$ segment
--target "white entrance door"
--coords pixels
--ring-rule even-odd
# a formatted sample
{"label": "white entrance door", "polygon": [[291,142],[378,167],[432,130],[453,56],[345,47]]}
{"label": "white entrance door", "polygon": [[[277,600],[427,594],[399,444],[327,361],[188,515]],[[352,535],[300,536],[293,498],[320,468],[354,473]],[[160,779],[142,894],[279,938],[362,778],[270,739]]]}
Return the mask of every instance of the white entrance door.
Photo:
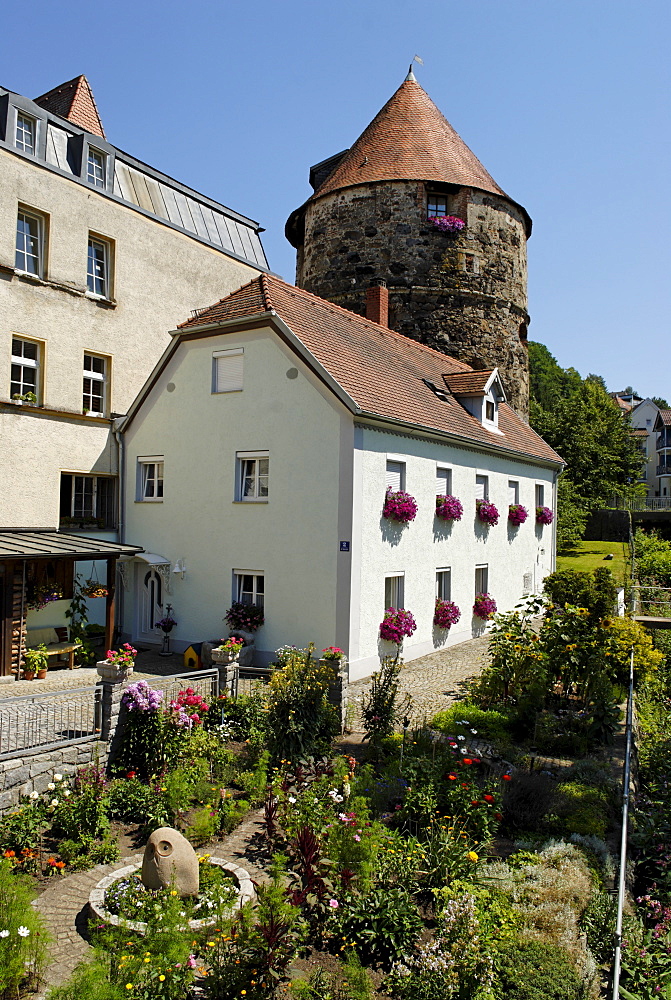
{"label": "white entrance door", "polygon": [[139,640],[156,642],[159,636],[159,631],[155,627],[155,623],[163,617],[162,583],[158,574],[154,568],[148,569],[144,566],[138,566],[138,598],[137,607],[138,611],[137,636]]}

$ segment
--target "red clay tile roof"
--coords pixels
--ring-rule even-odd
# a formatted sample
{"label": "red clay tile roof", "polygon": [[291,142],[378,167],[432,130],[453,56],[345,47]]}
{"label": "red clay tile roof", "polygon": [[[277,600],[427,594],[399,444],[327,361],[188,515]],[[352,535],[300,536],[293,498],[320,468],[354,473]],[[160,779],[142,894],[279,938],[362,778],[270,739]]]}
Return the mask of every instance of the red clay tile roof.
{"label": "red clay tile roof", "polygon": [[499,447],[554,463],[562,462],[560,458],[506,403],[499,404],[499,434],[489,431],[456,401],[446,402],[439,399],[423,380],[440,385],[444,377],[463,372],[479,382],[486,373],[474,372],[469,366],[270,275],[260,276],[179,326],[186,334],[202,326],[255,315],[274,310],[308,351],[353,401],[362,413],[421,426],[491,447]]}
{"label": "red clay tile roof", "polygon": [[648,437],[648,430],[644,428],[637,428],[630,430],[630,435],[638,437]]}
{"label": "red clay tile roof", "polygon": [[71,80],[35,99],[34,103],[55,114],[67,119],[88,132],[105,138],[105,134],[92,91],[87,79],[83,74]]}
{"label": "red clay tile roof", "polygon": [[671,426],[671,409],[664,409],[659,411],[659,417],[662,423],[666,426]]}
{"label": "red clay tile roof", "polygon": [[463,395],[483,395],[486,385],[493,372],[493,368],[488,370],[463,372],[451,374],[447,374],[443,376],[444,381],[449,390],[456,396]]}
{"label": "red clay tile roof", "polygon": [[478,159],[466,145],[420,85],[415,80],[405,80],[354,144],[334,171],[316,191],[312,198],[350,186],[385,180],[413,179],[446,182],[474,188],[507,197]]}

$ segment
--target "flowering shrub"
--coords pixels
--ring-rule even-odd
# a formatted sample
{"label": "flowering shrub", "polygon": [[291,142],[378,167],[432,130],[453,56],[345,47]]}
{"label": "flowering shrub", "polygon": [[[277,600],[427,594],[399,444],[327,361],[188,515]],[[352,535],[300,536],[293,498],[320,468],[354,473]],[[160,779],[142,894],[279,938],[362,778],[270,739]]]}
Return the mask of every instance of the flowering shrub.
{"label": "flowering shrub", "polygon": [[497,611],[497,606],[495,600],[487,593],[476,594],[473,606],[473,613],[475,616],[485,620],[492,618]]}
{"label": "flowering shrub", "polygon": [[508,519],[515,527],[525,523],[528,517],[528,511],[522,504],[513,504],[509,506]]}
{"label": "flowering shrub", "polygon": [[339,660],[345,657],[345,652],[337,647],[332,646],[322,650],[322,658],[330,660]]}
{"label": "flowering shrub", "polygon": [[491,526],[498,524],[499,516],[498,510],[494,504],[485,500],[478,500],[476,503],[476,510],[478,518],[481,522]]}
{"label": "flowering shrub", "polygon": [[118,666],[120,668],[130,668],[133,666],[135,657],[138,651],[126,642],[118,651],[112,650],[107,650],[106,657],[110,664]]}
{"label": "flowering shrub", "polygon": [[554,519],[554,514],[552,510],[546,506],[536,507],[536,522],[540,524],[547,525],[551,524]]}
{"label": "flowering shrub", "polygon": [[429,220],[433,224],[434,228],[441,232],[454,233],[461,231],[465,228],[465,222],[460,218],[453,216],[444,216],[440,217],[436,217]]}
{"label": "flowering shrub", "polygon": [[231,630],[240,630],[253,632],[263,625],[264,621],[264,616],[263,609],[255,605],[249,605],[238,602],[234,602],[225,614],[224,619]]}
{"label": "flowering shrub", "polygon": [[172,714],[172,720],[177,726],[189,728],[193,725],[200,725],[203,721],[203,717],[209,710],[209,706],[205,701],[193,688],[189,687],[185,690],[180,691],[176,699],[170,702],[170,707]]}
{"label": "flowering shrub", "polygon": [[270,680],[265,724],[267,744],[274,762],[284,759],[295,761],[325,753],[339,728],[338,711],[329,702],[328,696],[330,686],[336,674],[332,663],[323,663],[313,658],[313,648],[312,643],[307,650],[299,650],[288,655],[286,662],[281,669],[273,671]]}
{"label": "flowering shrub", "polygon": [[384,618],[379,629],[380,638],[401,645],[405,636],[409,636],[413,634],[416,629],[416,623],[411,612],[404,609],[388,608],[385,612]]}
{"label": "flowering shrub", "polygon": [[152,689],[146,681],[142,680],[128,686],[122,697],[122,703],[128,712],[145,713],[156,713],[160,707],[163,700],[163,691]]}
{"label": "flowering shrub", "polygon": [[383,510],[383,517],[402,523],[407,523],[413,520],[417,513],[417,504],[414,498],[404,491],[393,492],[389,487],[386,492]]}
{"label": "flowering shrub", "polygon": [[461,503],[455,496],[449,495],[436,495],[436,516],[445,521],[456,521],[460,520],[463,514],[463,507]]}
{"label": "flowering shrub", "polygon": [[433,623],[436,627],[448,629],[459,621],[460,617],[460,610],[453,602],[445,600],[436,599]]}

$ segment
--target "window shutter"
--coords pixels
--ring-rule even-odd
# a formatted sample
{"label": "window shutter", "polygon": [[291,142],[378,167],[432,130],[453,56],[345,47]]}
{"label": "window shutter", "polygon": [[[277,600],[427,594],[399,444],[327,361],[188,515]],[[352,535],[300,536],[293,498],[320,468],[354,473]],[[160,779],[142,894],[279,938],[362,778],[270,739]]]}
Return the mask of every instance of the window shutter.
{"label": "window shutter", "polygon": [[386,486],[394,492],[399,492],[402,488],[402,482],[403,462],[387,461],[386,468]]}
{"label": "window shutter", "polygon": [[451,494],[451,470],[446,468],[437,468],[436,481],[436,495],[447,495]]}
{"label": "window shutter", "polygon": [[488,484],[486,476],[476,476],[476,490],[475,494],[476,500],[487,500],[488,498],[487,494],[488,490],[487,488]]}
{"label": "window shutter", "polygon": [[243,390],[243,362],[244,356],[242,350],[233,352],[222,352],[214,355],[214,392],[219,393]]}

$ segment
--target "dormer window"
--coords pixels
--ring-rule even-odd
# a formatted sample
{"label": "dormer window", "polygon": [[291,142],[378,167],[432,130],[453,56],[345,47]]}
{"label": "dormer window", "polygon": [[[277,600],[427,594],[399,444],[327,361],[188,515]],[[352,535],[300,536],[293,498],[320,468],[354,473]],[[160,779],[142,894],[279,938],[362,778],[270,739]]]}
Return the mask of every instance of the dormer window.
{"label": "dormer window", "polygon": [[35,119],[21,112],[17,112],[15,142],[16,148],[23,151],[31,154],[35,154],[36,124]]}
{"label": "dormer window", "polygon": [[495,403],[491,400],[486,400],[485,406],[486,410],[485,416],[488,421],[495,422]]}
{"label": "dormer window", "polygon": [[87,170],[87,180],[89,184],[101,188],[105,188],[106,184],[106,158],[104,154],[96,149],[89,147],[88,153]]}

